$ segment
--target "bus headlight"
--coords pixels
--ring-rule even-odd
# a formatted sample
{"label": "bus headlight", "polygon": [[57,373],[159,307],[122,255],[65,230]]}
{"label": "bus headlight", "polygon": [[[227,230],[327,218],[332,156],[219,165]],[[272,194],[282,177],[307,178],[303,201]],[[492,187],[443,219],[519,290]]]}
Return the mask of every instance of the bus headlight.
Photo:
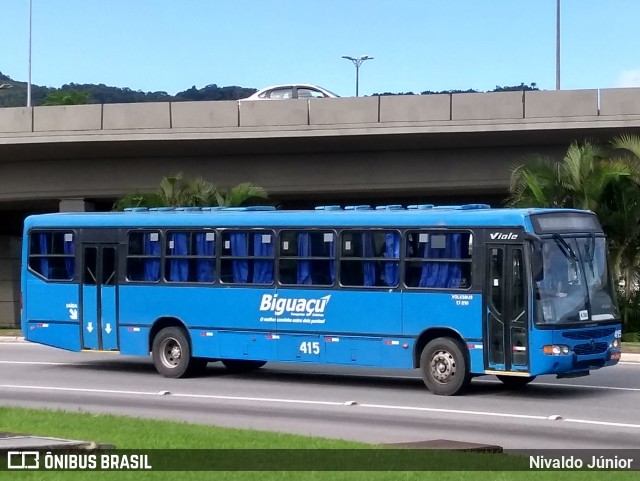
{"label": "bus headlight", "polygon": [[614,339],[609,345],[609,348],[612,349],[619,349],[620,347],[620,343],[618,339]]}
{"label": "bus headlight", "polygon": [[544,345],[543,350],[544,354],[557,356],[564,355],[568,355],[572,352],[568,345]]}

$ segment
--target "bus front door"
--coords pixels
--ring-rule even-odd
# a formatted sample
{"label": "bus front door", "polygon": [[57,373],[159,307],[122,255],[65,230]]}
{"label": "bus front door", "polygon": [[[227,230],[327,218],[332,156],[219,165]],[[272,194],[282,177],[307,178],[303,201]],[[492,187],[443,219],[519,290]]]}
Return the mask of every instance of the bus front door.
{"label": "bus front door", "polygon": [[501,371],[527,373],[529,369],[528,334],[525,267],[523,245],[506,244],[489,244],[486,251],[487,275],[484,294],[486,307],[486,318],[484,348],[486,365],[489,371]]}
{"label": "bus front door", "polygon": [[118,350],[117,288],[117,246],[106,244],[83,244],[83,275],[81,289],[81,304],[83,349],[92,350]]}

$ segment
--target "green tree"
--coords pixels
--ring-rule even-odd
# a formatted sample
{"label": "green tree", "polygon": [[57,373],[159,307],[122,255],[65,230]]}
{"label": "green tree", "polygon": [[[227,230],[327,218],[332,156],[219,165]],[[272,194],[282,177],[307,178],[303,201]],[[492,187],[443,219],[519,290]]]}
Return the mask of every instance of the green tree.
{"label": "green tree", "polygon": [[509,204],[513,206],[550,207],[572,207],[592,210],[596,212],[607,235],[610,257],[616,278],[624,280],[624,289],[622,298],[624,325],[628,328],[640,328],[631,324],[631,319],[640,319],[637,288],[640,277],[640,136],[625,135],[613,139],[609,145],[603,146],[587,141],[581,144],[575,142],[570,145],[562,160],[557,162],[548,157],[535,155],[528,158],[525,163],[514,168],[511,175]]}
{"label": "green tree", "polygon": [[609,148],[590,141],[584,141],[583,143],[573,142],[559,163],[547,156],[534,155],[529,157],[524,164],[515,167],[512,172],[510,183],[510,206],[567,207],[589,209],[597,212],[605,190],[610,183],[632,175],[633,171],[629,164],[621,160],[612,160],[608,158],[610,152]]}
{"label": "green tree", "polygon": [[47,94],[42,104],[45,106],[68,105],[81,105],[90,103],[90,96],[88,92],[75,90],[57,90]]}
{"label": "green tree", "polygon": [[250,183],[243,183],[224,191],[220,191],[211,183],[200,177],[189,180],[183,179],[183,174],[180,172],[163,178],[157,191],[152,193],[137,193],[127,194],[118,200],[113,206],[113,210],[120,211],[130,207],[174,207],[241,206],[251,201],[268,198],[264,188]]}

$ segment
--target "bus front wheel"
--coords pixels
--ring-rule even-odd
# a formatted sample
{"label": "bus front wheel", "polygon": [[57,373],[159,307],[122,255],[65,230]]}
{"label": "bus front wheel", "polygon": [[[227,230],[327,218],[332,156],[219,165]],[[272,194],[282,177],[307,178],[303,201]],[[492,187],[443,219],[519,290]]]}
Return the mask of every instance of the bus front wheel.
{"label": "bus front wheel", "polygon": [[450,338],[438,338],[429,342],[423,350],[420,359],[420,366],[424,383],[432,393],[446,396],[460,394],[467,388],[471,378],[467,358],[464,353],[464,348],[457,340]]}
{"label": "bus front wheel", "polygon": [[169,378],[177,378],[186,377],[204,369],[207,363],[207,359],[196,358],[192,357],[190,347],[187,336],[183,329],[176,327],[168,327],[159,331],[153,340],[152,351],[152,357],[156,370],[162,375]]}

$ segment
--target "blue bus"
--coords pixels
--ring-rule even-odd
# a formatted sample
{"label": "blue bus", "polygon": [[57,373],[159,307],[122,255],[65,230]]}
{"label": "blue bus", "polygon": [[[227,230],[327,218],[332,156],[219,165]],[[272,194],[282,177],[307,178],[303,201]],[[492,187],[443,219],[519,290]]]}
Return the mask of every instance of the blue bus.
{"label": "blue bus", "polygon": [[621,327],[607,255],[604,232],[593,212],[563,209],[494,209],[482,204],[452,206],[323,206],[308,211],[281,211],[270,207],[133,209],[119,213],[60,213],[30,216],[25,220],[22,256],[22,330],[29,341],[73,351],[114,351],[126,355],[151,356],[158,373],[174,379],[199,373],[211,362],[220,361],[231,371],[255,370],[270,361],[420,370],[426,386],[436,395],[462,394],[473,376],[495,375],[508,386],[521,387],[543,373],[572,378],[619,362]]}

